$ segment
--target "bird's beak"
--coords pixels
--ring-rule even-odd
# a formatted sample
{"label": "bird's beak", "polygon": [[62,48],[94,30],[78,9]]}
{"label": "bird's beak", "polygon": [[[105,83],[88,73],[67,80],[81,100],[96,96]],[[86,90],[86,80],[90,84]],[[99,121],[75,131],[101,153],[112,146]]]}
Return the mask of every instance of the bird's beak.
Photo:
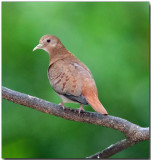
{"label": "bird's beak", "polygon": [[43,45],[44,44],[39,44],[32,50],[34,51],[38,49],[41,49]]}

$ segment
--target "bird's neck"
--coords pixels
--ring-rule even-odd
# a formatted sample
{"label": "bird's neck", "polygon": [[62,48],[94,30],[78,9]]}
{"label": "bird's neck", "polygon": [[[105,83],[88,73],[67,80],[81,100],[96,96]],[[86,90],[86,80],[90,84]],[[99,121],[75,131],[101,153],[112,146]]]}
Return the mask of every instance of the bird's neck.
{"label": "bird's neck", "polygon": [[54,63],[59,60],[64,59],[64,58],[69,56],[72,54],[64,47],[60,48],[56,48],[49,50],[48,54],[49,52],[49,65],[53,64]]}

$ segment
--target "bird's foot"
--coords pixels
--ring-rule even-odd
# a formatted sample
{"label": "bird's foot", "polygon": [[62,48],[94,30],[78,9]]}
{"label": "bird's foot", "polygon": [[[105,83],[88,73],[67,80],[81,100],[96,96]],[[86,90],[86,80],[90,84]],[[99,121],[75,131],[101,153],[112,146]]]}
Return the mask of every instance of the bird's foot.
{"label": "bird's foot", "polygon": [[65,107],[63,102],[59,103],[59,104],[63,109],[64,111]]}
{"label": "bird's foot", "polygon": [[83,105],[80,105],[80,109],[79,107],[78,111],[79,115],[81,111],[84,111]]}

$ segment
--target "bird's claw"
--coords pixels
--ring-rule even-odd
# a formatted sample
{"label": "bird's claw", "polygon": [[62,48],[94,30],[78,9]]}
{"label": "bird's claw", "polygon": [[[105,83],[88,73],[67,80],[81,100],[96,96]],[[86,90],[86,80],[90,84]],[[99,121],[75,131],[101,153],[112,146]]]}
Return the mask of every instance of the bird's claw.
{"label": "bird's claw", "polygon": [[82,105],[81,105],[79,109],[78,108],[78,113],[79,115],[81,111],[84,111],[84,109]]}
{"label": "bird's claw", "polygon": [[64,103],[60,102],[62,103],[59,103],[59,104],[63,109],[64,111],[65,108]]}

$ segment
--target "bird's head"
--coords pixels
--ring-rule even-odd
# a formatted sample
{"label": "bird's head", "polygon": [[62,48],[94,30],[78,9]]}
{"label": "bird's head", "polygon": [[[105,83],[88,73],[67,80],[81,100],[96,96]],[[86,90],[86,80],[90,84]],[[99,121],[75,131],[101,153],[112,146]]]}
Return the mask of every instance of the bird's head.
{"label": "bird's head", "polygon": [[51,35],[45,35],[43,36],[42,36],[39,42],[39,44],[32,50],[34,51],[38,49],[42,49],[48,52],[52,52],[50,51],[55,48],[59,48],[64,47],[60,40],[55,36]]}

